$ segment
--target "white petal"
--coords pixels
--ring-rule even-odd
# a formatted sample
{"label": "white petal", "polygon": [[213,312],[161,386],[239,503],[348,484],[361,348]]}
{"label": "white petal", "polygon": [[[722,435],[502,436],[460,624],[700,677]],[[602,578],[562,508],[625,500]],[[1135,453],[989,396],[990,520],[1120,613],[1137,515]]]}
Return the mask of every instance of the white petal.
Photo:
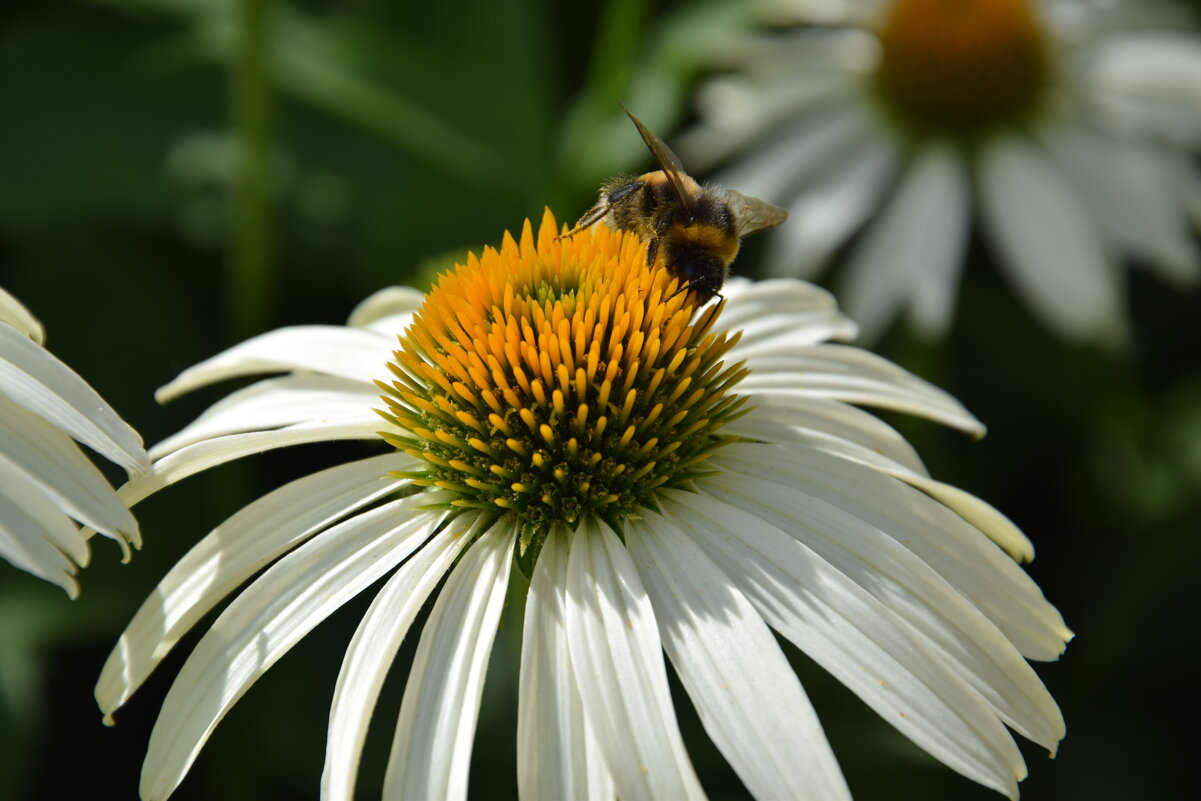
{"label": "white petal", "polygon": [[738,509],[697,494],[673,490],[664,493],[664,511],[719,564],[770,625],[828,670],[891,724],[940,761],[963,775],[1016,799],[1016,782],[1026,774],[1019,751],[995,714],[936,654],[928,651],[903,620],[807,547],[767,522]]}
{"label": "white petal", "polygon": [[1201,271],[1201,254],[1194,243],[1185,211],[1172,195],[1164,162],[1148,147],[1106,138],[1075,127],[1064,127],[1051,132],[1045,139],[1048,149],[1098,221],[1120,244],[1146,259],[1168,279],[1184,282],[1196,279]]}
{"label": "white petal", "polygon": [[[837,113],[857,87],[857,77],[843,72],[829,71],[828,64],[814,63],[815,68],[827,67],[823,74],[798,71],[797,80],[759,80],[758,76],[718,75],[697,89],[696,102],[702,116],[701,123],[675,137],[672,144],[690,170],[705,172],[744,148],[751,151],[759,147],[761,141],[782,128],[789,127],[799,116],[810,121],[826,117],[829,112]],[[802,128],[793,137],[804,136],[806,130]]]}
{"label": "white petal", "polygon": [[1121,118],[1125,117],[1141,132],[1168,136],[1181,142],[1195,145],[1201,135],[1201,44],[1192,30],[1184,31],[1152,31],[1130,32],[1115,36],[1091,49],[1090,78],[1098,99]]}
{"label": "white petal", "polygon": [[1164,166],[1164,171],[1169,177],[1173,193],[1187,214],[1193,226],[1201,229],[1201,172],[1191,159],[1181,154],[1160,152],[1159,156]]}
{"label": "white petal", "polygon": [[613,783],[595,737],[588,726],[571,664],[566,631],[565,604],[568,570],[567,531],[554,530],[547,538],[540,553],[527,596],[522,642],[517,727],[518,784],[519,796],[524,799],[614,799]]}
{"label": "white petal", "polygon": [[901,157],[891,143],[878,138],[840,160],[831,170],[831,175],[806,186],[805,191],[788,204],[790,215],[788,222],[771,235],[766,258],[770,274],[810,277],[820,272],[833,252],[840,247],[874,210],[892,180]]}
{"label": "white petal", "polygon": [[1027,659],[1056,660],[1071,635],[1058,611],[1046,599],[1037,585],[1013,560],[973,526],[930,496],[893,478],[855,464],[814,451],[794,455],[776,448],[769,462],[764,461],[764,446],[732,444],[713,457],[714,465],[759,477],[765,468],[779,473],[782,482],[804,486],[806,491],[844,509],[893,537],[920,557],[993,621]]}
{"label": "white petal", "polygon": [[71,438],[40,417],[31,413],[0,394],[0,459],[35,483],[68,515],[116,540],[141,545],[136,521],[97,467],[86,457]]}
{"label": "white petal", "polygon": [[186,446],[156,461],[149,472],[130,481],[118,491],[119,497],[132,506],[154,493],[183,479],[209,468],[244,456],[277,448],[301,444],[349,439],[376,439],[383,422],[378,416],[367,410],[353,418],[346,418],[296,425],[270,431],[258,431],[228,435]]}
{"label": "white petal", "polygon": [[571,538],[566,601],[567,639],[585,714],[609,766],[619,797],[626,801],[657,798],[674,800],[705,797],[684,749],[671,700],[660,641],[652,608],[636,569],[615,533],[604,523],[586,522]]}
{"label": "white petal", "polygon": [[728,303],[717,324],[721,329],[740,332],[741,338],[732,353],[732,358],[741,359],[753,354],[765,354],[834,339],[853,339],[858,327],[838,310],[833,297],[826,291],[807,283],[790,279],[780,279],[751,282],[740,278],[733,278],[722,287]]}
{"label": "white petal", "polygon": [[384,797],[392,799],[466,799],[468,772],[486,669],[507,589],[515,534],[512,524],[503,519],[472,543],[446,582],[424,627],[405,690],[384,784]]}
{"label": "white petal", "polygon": [[376,292],[358,304],[348,318],[348,325],[355,328],[367,328],[393,337],[402,332],[424,300],[425,294],[419,290],[407,287],[390,287]]}
{"label": "white petal", "polygon": [[[88,555],[87,545],[74,524],[40,488],[0,458],[0,556],[16,567],[62,587],[72,599],[78,596],[79,588],[75,580],[76,564],[85,562]],[[71,559],[65,554],[59,542],[73,545]]]}
{"label": "white petal", "polygon": [[13,327],[19,332],[39,344],[44,343],[44,329],[40,323],[25,306],[0,286],[0,323],[5,323]]}
{"label": "white petal", "polygon": [[664,647],[699,714],[707,732],[755,798],[785,798],[827,801],[851,796],[816,715],[795,674],[764,620],[715,563],[665,517],[649,512],[643,520],[627,529],[627,544],[654,607]]}
{"label": "white petal", "polygon": [[1011,727],[1053,752],[1065,733],[1064,722],[1057,705],[1027,662],[1003,633],[940,575],[894,538],[842,509],[804,491],[803,485],[778,483],[768,470],[755,477],[725,474],[720,482],[706,483],[706,492],[769,522],[798,539],[904,619],[924,640],[923,645],[941,652],[947,661]]}
{"label": "white petal", "polygon": [[797,396],[829,398],[845,402],[891,409],[935,420],[978,436],[984,433],[984,426],[950,395],[894,364],[861,348],[831,344],[798,348],[793,356],[749,357],[746,364],[752,371],[739,385],[740,391],[762,394],[789,394]]}
{"label": "white petal", "polygon": [[996,142],[983,153],[981,168],[981,209],[993,241],[1021,295],[1047,325],[1066,337],[1078,339],[1119,337],[1122,326],[1116,268],[1089,216],[1054,164],[1029,144],[1010,139]]}
{"label": "white petal", "polygon": [[758,280],[753,281],[743,277],[733,275],[723,287],[723,294],[729,301],[718,323],[724,328],[742,330],[765,317],[775,318],[790,314],[801,316],[837,311],[837,301],[831,293],[816,284],[789,278]]}
{"label": "white petal", "polygon": [[789,442],[801,444],[847,458],[868,459],[874,455],[907,468],[917,475],[926,475],[925,467],[911,445],[894,429],[872,414],[841,402],[820,398],[807,398],[784,395],[757,395],[753,407],[742,417],[728,423],[725,429],[731,433],[771,442],[778,441],[781,425],[791,433],[784,434]]}
{"label": "white petal", "polygon": [[989,504],[951,485],[930,479],[917,454],[897,432],[874,416],[842,403],[820,399],[774,395],[755,397],[755,407],[744,416],[728,424],[727,431],[761,441],[821,451],[871,467],[908,483],[940,501],[983,532],[1019,562],[1030,561],[1034,558],[1033,544],[1010,520]]}
{"label": "white petal", "polygon": [[0,325],[0,389],[19,405],[40,416],[108,459],[130,470],[145,470],[149,464],[141,439],[84,380],[63,363],[33,341],[9,326]]}
{"label": "white petal", "polygon": [[842,103],[837,107],[827,109],[819,118],[809,119],[786,130],[772,142],[756,148],[755,153],[715,176],[716,184],[734,188],[744,194],[773,202],[791,195],[810,173],[828,165],[832,159],[844,159],[848,141],[867,127],[863,111],[850,103]]}
{"label": "white petal", "polygon": [[673,145],[692,169],[702,170],[802,116],[808,119],[827,115],[835,104],[846,104],[861,87],[861,77],[877,49],[874,37],[861,30],[843,29],[831,30],[811,27],[793,33],[740,42],[741,50],[732,59],[747,62],[743,73],[719,75],[700,86],[695,100],[703,118],[701,124],[677,137]]}
{"label": "white petal", "polygon": [[890,474],[917,488],[946,506],[981,531],[1018,562],[1031,562],[1034,557],[1034,545],[1017,526],[998,510],[982,500],[952,485],[897,470],[889,470]]}
{"label": "white petal", "polygon": [[184,634],[237,587],[269,563],[331,523],[400,487],[404,481],[386,476],[388,471],[409,468],[414,460],[399,453],[391,453],[324,470],[289,483],[265,495],[240,510],[208,534],[174,565],[134,616],[105,663],[96,688],[96,698],[106,717],[122,706]]}
{"label": "white petal", "polygon": [[230,394],[212,406],[185,428],[154,446],[150,455],[156,460],[189,444],[230,434],[258,430],[269,430],[311,421],[369,415],[374,408],[383,406],[378,388],[368,383],[312,374],[295,374],[260,381]]}
{"label": "white petal", "polygon": [[842,296],[848,313],[863,327],[864,338],[871,342],[884,332],[901,306],[909,303],[919,332],[928,337],[942,336],[948,324],[970,224],[970,195],[967,177],[958,154],[945,147],[930,147],[916,154],[892,197],[849,256]]}
{"label": "white petal", "polygon": [[375,379],[386,379],[389,374],[385,365],[391,358],[397,339],[367,330],[333,326],[297,326],[277,329],[245,341],[217,355],[186,370],[171,382],[158,390],[155,397],[162,403],[205,385],[234,377],[272,372],[311,371],[368,383]]}
{"label": "white petal", "polygon": [[[463,535],[457,528],[441,531],[396,571],[377,595],[358,627],[346,653],[336,684],[331,708],[321,792],[322,801],[350,801],[354,798],[356,775],[368,726],[386,675],[416,615],[466,544],[471,541],[471,534]],[[466,518],[455,525],[468,524]]]}
{"label": "white petal", "polygon": [[0,456],[0,496],[5,498],[13,514],[18,514],[38,531],[38,537],[76,564],[82,566],[88,564],[90,552],[87,540],[83,537],[78,527],[50,495],[22,470]]}
{"label": "white petal", "polygon": [[278,561],[247,588],[224,611],[187,660],[168,693],[151,735],[140,787],[141,797],[147,801],[164,800],[179,784],[218,722],[254,681],[322,620],[413,552],[430,536],[442,515],[417,511],[425,499],[414,495],[361,514],[323,532]]}

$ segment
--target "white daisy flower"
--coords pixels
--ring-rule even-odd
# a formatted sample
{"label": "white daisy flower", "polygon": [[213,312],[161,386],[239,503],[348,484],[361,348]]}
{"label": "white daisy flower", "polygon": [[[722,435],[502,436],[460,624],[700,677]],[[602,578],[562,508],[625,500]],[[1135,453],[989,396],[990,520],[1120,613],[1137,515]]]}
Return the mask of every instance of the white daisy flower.
{"label": "white daisy flower", "polygon": [[791,222],[774,233],[768,260],[773,274],[812,277],[861,226],[838,277],[840,297],[869,340],[883,332],[903,311],[922,335],[938,338],[946,333],[975,215],[1010,282],[1037,317],[1065,338],[1119,341],[1125,330],[1123,256],[1129,256],[1178,286],[1193,285],[1201,272],[1194,231],[1201,222],[1201,175],[1188,155],[1201,141],[1201,37],[1155,0],[766,0],[774,19],[793,28],[733,48],[719,64],[732,72],[703,86],[697,100],[703,121],[676,142],[687,164],[701,170],[755,145],[717,177],[724,184],[791,208]]}
{"label": "white daisy flower", "polygon": [[149,469],[149,460],[140,438],[84,380],[43,347],[43,327],[24,306],[6,291],[0,288],[0,556],[13,565],[63,588],[74,599],[80,591],[74,574],[90,560],[90,548],[79,523],[119,542],[126,560],[132,547],[140,547],[141,541],[136,520],[97,467],[74,442],[81,442],[135,476]]}
{"label": "white daisy flower", "polygon": [[518,693],[518,785],[522,798],[698,798],[704,795],[683,745],[668,687],[665,651],[710,736],[755,797],[843,800],[849,792],[814,711],[771,630],[793,642],[918,745],[963,775],[1015,798],[1026,768],[1007,727],[1053,751],[1065,730],[1058,707],[1026,660],[1055,660],[1072,634],[1016,560],[1033,556],[1028,539],[987,503],[929,477],[914,451],[893,429],[851,403],[911,412],[978,434],[983,427],[953,399],[898,367],[857,348],[828,343],[855,333],[826,292],[794,280],[728,284],[724,301],[697,311],[662,269],[648,269],[640,240],[602,227],[562,240],[549,212],[540,226],[441,277],[429,295],[393,288],[364,302],[344,327],[286,327],[248,341],[188,370],[160,392],[164,399],[228,377],[283,372],[236,391],[153,451],[153,471],[122,489],[130,503],[212,465],[265,449],[322,440],[385,438],[396,449],[299,479],[257,500],[220,525],[179,562],[131,622],[104,668],[96,698],[110,717],[192,626],[249,578],[192,652],[168,693],[151,737],[142,778],[143,799],[165,799],[177,787],[218,722],[257,678],[345,600],[386,577],[346,651],[330,711],[322,799],[353,799],[361,750],[382,683],[419,609],[445,578],[418,642],[399,713],[383,790],[386,798],[463,798],[487,664],[513,570],[529,576]]}

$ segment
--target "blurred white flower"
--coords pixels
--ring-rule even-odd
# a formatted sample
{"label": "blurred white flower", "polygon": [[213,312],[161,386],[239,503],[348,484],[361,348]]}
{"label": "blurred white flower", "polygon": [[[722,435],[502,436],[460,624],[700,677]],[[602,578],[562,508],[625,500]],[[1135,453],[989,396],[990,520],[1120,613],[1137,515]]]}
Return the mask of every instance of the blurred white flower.
{"label": "blurred white flower", "polygon": [[984,234],[1017,292],[1047,326],[1070,339],[1121,340],[1125,330],[1123,258],[1128,256],[1177,285],[1194,285],[1200,272],[1194,228],[1201,223],[1201,176],[1188,153],[1201,143],[1201,36],[1157,0],[766,0],[771,19],[785,27],[723,54],[717,66],[730,71],[703,86],[698,101],[702,121],[675,142],[687,165],[698,170],[731,159],[716,181],[791,208],[791,222],[772,234],[768,267],[774,274],[812,277],[861,226],[838,277],[839,296],[868,339],[877,337],[904,311],[921,335],[940,338],[947,330],[974,217],[978,214]]}
{"label": "blurred white flower", "polygon": [[137,522],[103,475],[72,440],[82,443],[134,475],[149,469],[149,459],[138,434],[123,421],[85,381],[43,347],[42,325],[11,295],[0,288],[0,556],[17,567],[62,587],[73,599],[80,592],[75,577],[78,567],[86,566],[90,557],[89,545],[78,524],[85,525],[119,542],[127,559],[130,546],[141,547]]}
{"label": "blurred white flower", "polygon": [[176,789],[220,719],[264,672],[342,603],[387,576],[346,651],[330,713],[322,799],[352,799],[363,742],[385,677],[419,610],[442,584],[419,640],[399,713],[383,790],[385,798],[464,799],[485,672],[514,566],[531,578],[525,607],[517,726],[518,784],[522,798],[702,798],[677,725],[663,655],[665,651],[712,739],[755,797],[836,800],[850,796],[819,722],[771,628],[808,654],[914,742],[956,771],[1014,798],[1026,768],[1007,726],[1053,751],[1065,732],[1060,710],[1025,659],[1056,659],[1070,635],[1059,614],[1015,560],[1033,556],[1029,542],[1007,519],[978,499],[929,477],[914,451],[893,429],[851,402],[919,414],[979,435],[983,428],[955,400],[896,366],[857,348],[826,342],[855,333],[826,292],[794,280],[728,283],[725,304],[694,311],[663,271],[646,267],[644,243],[601,227],[561,241],[549,212],[540,226],[441,277],[429,295],[397,288],[367,299],[344,326],[295,326],[256,337],[188,370],[160,392],[163,399],[227,378],[283,371],[231,394],[153,451],[153,470],[121,491],[131,503],[207,467],[269,448],[334,439],[387,439],[396,449],[298,479],[257,500],[221,524],[176,565],[133,619],[106,664],[96,690],[101,709],[111,717],[190,628],[250,579],[202,638],[175,679],[151,736],[140,788],[145,801],[166,798]]}

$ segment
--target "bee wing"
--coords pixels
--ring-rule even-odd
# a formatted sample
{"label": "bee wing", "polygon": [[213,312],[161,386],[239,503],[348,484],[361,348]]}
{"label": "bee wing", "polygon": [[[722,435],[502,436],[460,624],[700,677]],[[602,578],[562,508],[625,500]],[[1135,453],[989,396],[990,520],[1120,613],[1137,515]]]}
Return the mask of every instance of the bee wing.
{"label": "bee wing", "polygon": [[629,110],[623,103],[622,107],[636,127],[658,166],[665,175],[686,213],[690,215],[693,213],[693,205],[690,194],[686,190],[681,176],[686,174],[679,157],[660,139],[652,132],[636,117]]}
{"label": "bee wing", "polygon": [[779,225],[788,219],[789,213],[786,209],[756,198],[747,196],[734,190],[727,190],[725,199],[735,226],[735,236],[741,238]]}

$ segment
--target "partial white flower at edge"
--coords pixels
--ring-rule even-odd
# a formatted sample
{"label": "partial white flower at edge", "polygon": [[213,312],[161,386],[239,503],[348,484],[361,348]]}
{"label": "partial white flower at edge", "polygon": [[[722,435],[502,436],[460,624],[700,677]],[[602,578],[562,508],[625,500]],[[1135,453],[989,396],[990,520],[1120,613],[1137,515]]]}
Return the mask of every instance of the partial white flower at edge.
{"label": "partial white flower at edge", "polygon": [[79,594],[76,572],[90,561],[90,548],[80,523],[118,542],[127,560],[131,548],[142,545],[137,522],[98,468],[75,443],[81,443],[125,469],[131,477],[149,470],[149,459],[140,438],[85,381],[43,347],[43,327],[18,300],[0,288],[0,556],[16,567],[62,587],[73,598]]}
{"label": "partial white flower at edge", "polygon": [[919,334],[940,339],[949,329],[970,232],[977,223],[1009,282],[1036,318],[1065,338],[1119,344],[1127,335],[1124,265],[1130,259],[1180,288],[1195,288],[1201,269],[1196,230],[1201,224],[1201,177],[1195,159],[1201,140],[1201,37],[1181,6],[1155,0],[763,0],[764,17],[781,26],[715,57],[716,76],[697,95],[701,122],[673,142],[691,170],[723,164],[714,181],[791,208],[790,223],[771,233],[769,269],[774,275],[816,276],[853,235],[860,234],[838,266],[835,283],[840,299],[871,342],[904,312]]}
{"label": "partial white flower at edge", "polygon": [[[847,799],[848,789],[814,711],[771,630],[794,643],[912,741],[957,772],[1014,799],[1026,769],[1008,727],[1054,752],[1066,729],[1058,707],[1026,660],[1055,660],[1072,634],[1018,562],[1034,556],[1030,542],[1010,521],[981,500],[930,477],[914,451],[891,427],[850,403],[914,413],[980,436],[984,428],[951,397],[883,359],[834,341],[855,335],[826,292],[795,280],[727,284],[725,311],[682,309],[663,276],[647,273],[642,244],[602,229],[561,241],[549,214],[540,229],[474,259],[427,297],[410,289],[388,289],[363,302],[345,326],[291,326],[256,337],[187,370],[159,393],[163,400],[224,379],[280,372],[234,392],[152,451],[153,470],[121,490],[130,504],[209,467],[267,449],[329,440],[386,438],[399,448],[300,478],[262,497],[220,524],[173,568],[130,623],[105,666],[95,693],[108,721],[187,632],[242,586],[186,660],[162,706],[144,763],[141,792],[146,801],[170,797],[223,716],[264,672],[347,599],[383,580],[347,649],[332,698],[321,798],[354,799],[359,758],[384,679],[405,636],[420,637],[397,720],[383,791],[385,797],[464,799],[485,673],[512,571],[530,571],[518,692],[517,767],[521,798],[700,798],[704,795],[683,744],[668,688],[665,652],[713,741],[755,798]],[[411,633],[412,621],[444,580],[423,630]],[[473,270],[525,270],[511,279],[470,277]]]}

